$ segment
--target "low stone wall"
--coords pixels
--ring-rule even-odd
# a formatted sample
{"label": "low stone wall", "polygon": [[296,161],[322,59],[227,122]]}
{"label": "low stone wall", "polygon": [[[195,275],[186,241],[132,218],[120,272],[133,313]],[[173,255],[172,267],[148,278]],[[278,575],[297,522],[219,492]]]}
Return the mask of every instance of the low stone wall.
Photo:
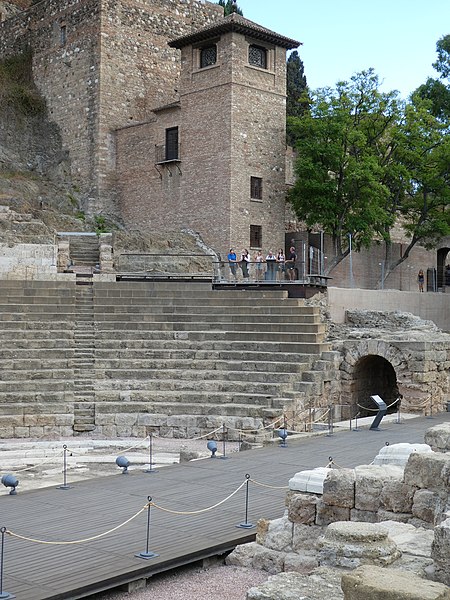
{"label": "low stone wall", "polygon": [[448,308],[449,298],[447,293],[430,293],[409,292],[394,290],[372,290],[328,287],[329,309],[331,320],[336,323],[344,323],[346,311],[354,309],[384,311],[399,311],[408,312],[418,316],[425,320],[431,320],[443,331],[450,332],[450,314]]}
{"label": "low stone wall", "polygon": [[12,247],[6,244],[0,244],[0,279],[27,280],[33,279],[44,280],[52,280],[57,279],[56,252],[56,247],[52,245],[34,244],[18,244]]}
{"label": "low stone wall", "polygon": [[[405,467],[389,465],[364,465],[351,469],[326,469],[317,469],[318,477],[314,477],[315,470],[298,473],[290,482],[290,489],[286,498],[286,513],[282,518],[271,521],[262,520],[258,522],[256,542],[237,547],[227,560],[229,564],[260,568],[273,574],[284,571],[311,572],[319,566],[328,566],[353,569],[365,564],[395,567],[403,551],[416,556],[413,570],[434,580],[448,585],[450,581],[450,519],[448,514],[450,465],[450,454],[430,452],[424,453],[412,451]],[[410,535],[412,550],[398,547]],[[400,533],[395,544],[388,536]],[[319,479],[323,479],[323,493],[319,492]],[[311,492],[304,491],[312,480]],[[418,543],[418,535],[423,541]]]}

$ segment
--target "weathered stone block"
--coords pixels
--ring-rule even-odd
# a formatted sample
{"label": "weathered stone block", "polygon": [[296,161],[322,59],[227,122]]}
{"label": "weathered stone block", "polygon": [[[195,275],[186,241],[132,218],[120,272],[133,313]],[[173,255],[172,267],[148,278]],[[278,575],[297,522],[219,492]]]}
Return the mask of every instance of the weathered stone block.
{"label": "weathered stone block", "polygon": [[442,423],[432,427],[426,431],[425,436],[425,442],[430,445],[433,450],[439,452],[450,452],[450,423]]}
{"label": "weathered stone block", "polygon": [[302,553],[307,552],[309,553],[315,550],[319,537],[323,534],[323,529],[317,526],[304,525],[300,524],[294,524],[292,545],[294,552]]}
{"label": "weathered stone block", "polygon": [[287,516],[269,521],[265,520],[258,521],[257,536],[256,541],[267,548],[279,551],[292,551],[293,531],[293,523],[289,520]]}
{"label": "weathered stone block", "polygon": [[323,485],[323,500],[325,504],[330,505],[348,508],[354,508],[355,492],[355,471],[352,469],[330,469]]}
{"label": "weathered stone block", "polygon": [[411,518],[411,513],[396,513],[380,509],[377,513],[378,518],[378,522],[387,521],[394,521],[402,523],[408,523]]}
{"label": "weathered stone block", "polygon": [[377,512],[380,507],[382,489],[386,482],[391,479],[396,479],[400,481],[402,479],[403,471],[400,467],[389,465],[381,466],[363,465],[355,468],[356,481],[355,482],[355,508],[359,510]]}
{"label": "weathered stone block", "polygon": [[421,489],[416,491],[413,499],[412,512],[413,516],[431,524],[435,524],[442,519],[440,519],[442,513],[445,509],[446,504],[439,494],[430,490]]}
{"label": "weathered stone block", "polygon": [[401,513],[409,513],[411,512],[414,493],[415,489],[398,480],[387,480],[383,486],[381,492],[381,508],[389,511]]}
{"label": "weathered stone block", "polygon": [[253,557],[252,566],[255,568],[260,569],[272,574],[279,573],[284,570],[284,565],[285,553],[270,549],[258,546]]}
{"label": "weathered stone block", "polygon": [[239,545],[227,556],[225,561],[227,565],[246,567],[251,567],[255,553],[259,549],[259,545],[255,542],[250,542],[250,543]]}
{"label": "weathered stone block", "polygon": [[396,569],[386,569],[372,565],[370,566],[362,566],[354,571],[343,575],[341,584],[344,595],[344,600],[450,600],[450,589],[441,584],[425,580],[415,574]]}
{"label": "weathered stone block", "polygon": [[350,509],[348,508],[333,506],[326,505],[321,499],[316,506],[316,525],[323,526],[338,521],[350,521]]}
{"label": "weathered stone block", "polygon": [[298,523],[311,524],[315,522],[316,514],[316,505],[319,500],[318,496],[311,494],[303,493],[305,494],[297,494],[293,496],[288,506],[288,518],[293,523]]}
{"label": "weathered stone block", "polygon": [[450,454],[435,453],[431,454],[411,454],[404,472],[404,481],[408,486],[424,489],[448,491],[449,487],[450,467]]}
{"label": "weathered stone block", "polygon": [[356,522],[378,523],[378,519],[377,512],[360,510],[356,509],[350,509],[350,520]]}
{"label": "weathered stone block", "polygon": [[319,566],[318,559],[316,555],[310,555],[294,553],[287,553],[285,557],[284,568],[286,572],[309,573]]}
{"label": "weathered stone block", "polygon": [[431,555],[435,563],[435,578],[450,587],[450,518],[444,521],[434,528],[434,539],[432,545]]}

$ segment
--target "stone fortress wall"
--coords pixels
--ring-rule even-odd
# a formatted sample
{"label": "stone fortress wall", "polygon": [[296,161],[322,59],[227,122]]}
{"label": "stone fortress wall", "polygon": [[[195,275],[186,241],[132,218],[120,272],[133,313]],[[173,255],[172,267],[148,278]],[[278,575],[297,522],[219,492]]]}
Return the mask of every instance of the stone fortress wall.
{"label": "stone fortress wall", "polygon": [[102,0],[42,0],[26,11],[0,23],[0,58],[31,48],[33,56],[33,72],[36,84],[47,101],[50,119],[55,121],[61,129],[64,149],[69,150],[73,180],[87,200],[84,209],[90,213],[117,214],[114,189],[115,174],[114,130],[126,124],[144,121],[152,117],[151,109],[174,98],[180,69],[178,51],[167,46],[169,40],[206,25],[222,16],[222,7],[198,0],[167,0],[110,2]]}

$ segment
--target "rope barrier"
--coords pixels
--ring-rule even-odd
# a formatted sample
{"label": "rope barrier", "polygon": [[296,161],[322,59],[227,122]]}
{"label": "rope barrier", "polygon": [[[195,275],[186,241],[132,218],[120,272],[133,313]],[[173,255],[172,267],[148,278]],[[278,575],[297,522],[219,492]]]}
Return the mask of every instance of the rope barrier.
{"label": "rope barrier", "polygon": [[195,511],[177,511],[160,506],[153,502],[149,503],[154,507],[162,511],[170,514],[181,515],[192,515],[201,514],[210,511],[219,506],[227,501],[237,493],[246,484],[246,480],[239,485],[240,486],[228,496],[224,499],[217,503],[209,507]]}
{"label": "rope barrier", "polygon": [[150,436],[148,434],[146,437],[141,439],[139,442],[132,446],[128,448],[124,449],[120,449],[120,452],[124,453],[139,447],[141,445],[148,440],[149,440]]}
{"label": "rope barrier", "polygon": [[79,544],[99,539],[116,531],[122,527],[126,525],[136,518],[150,506],[150,503],[148,503],[131,517],[122,523],[115,527],[107,531],[97,535],[88,538],[84,538],[79,540],[65,541],[52,541],[36,539],[21,535],[7,529],[5,533],[12,537],[26,541],[46,545],[72,545]]}
{"label": "rope barrier", "polygon": [[223,425],[222,425],[217,428],[216,429],[195,438],[191,438],[192,440],[197,441],[205,438],[218,432],[219,431],[223,431]]}
{"label": "rope barrier", "polygon": [[[357,406],[362,409],[368,411],[373,412],[377,412],[380,410],[377,408],[373,409],[368,407],[363,406],[358,403],[356,403]],[[395,405],[400,399],[401,398],[397,398],[395,401],[388,405],[387,404],[386,410]]]}
{"label": "rope barrier", "polygon": [[41,462],[37,463],[35,463],[32,465],[18,469],[14,469],[14,473],[19,473],[31,470],[46,464],[50,464],[56,461],[55,460],[55,459],[61,456],[63,452],[61,452],[56,455],[54,455],[51,457],[44,457],[44,458]]}
{"label": "rope barrier", "polygon": [[250,482],[256,485],[264,488],[275,489],[288,489],[289,486],[274,486],[267,484],[262,483],[250,478]]}
{"label": "rope barrier", "polygon": [[271,428],[274,429],[276,424],[284,419],[284,415],[282,415],[276,419],[269,424],[258,429],[249,429],[243,430],[238,428],[230,427],[227,429],[235,431],[242,434],[259,433],[260,433],[264,430],[267,430]]}

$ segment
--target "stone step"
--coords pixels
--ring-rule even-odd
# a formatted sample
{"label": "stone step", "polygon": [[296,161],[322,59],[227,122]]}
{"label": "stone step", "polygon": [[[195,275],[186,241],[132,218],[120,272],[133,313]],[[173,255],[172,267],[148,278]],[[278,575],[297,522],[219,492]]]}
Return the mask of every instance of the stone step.
{"label": "stone step", "polygon": [[70,315],[75,314],[75,308],[73,304],[51,304],[45,303],[39,304],[35,303],[31,304],[26,304],[20,303],[18,304],[4,304],[0,305],[0,313],[14,314],[15,316],[19,315],[30,316],[37,314],[39,316],[48,314],[54,317],[65,314]]}
{"label": "stone step", "polygon": [[58,335],[59,332],[66,336],[73,328],[73,320],[66,320],[62,321],[56,318],[52,318],[52,315],[48,315],[41,320],[37,315],[30,318],[16,318],[15,316],[10,319],[0,319],[0,330],[2,337],[9,336],[15,339],[19,333],[21,335],[33,334],[42,336],[42,330],[52,332],[52,335]]}
{"label": "stone step", "polygon": [[4,381],[11,381],[16,380],[21,381],[25,380],[36,381],[43,379],[48,379],[65,380],[73,378],[73,370],[69,367],[68,363],[64,365],[59,365],[59,369],[55,368],[51,361],[47,361],[44,365],[42,361],[36,360],[23,362],[21,361],[15,361],[10,364],[5,365],[1,373],[0,385]]}
{"label": "stone step", "polygon": [[321,317],[318,310],[310,310],[311,307],[302,307],[285,304],[270,304],[253,306],[248,303],[244,303],[240,305],[232,305],[232,313],[229,306],[219,303],[215,305],[207,303],[197,303],[190,305],[169,306],[163,303],[155,303],[150,299],[146,299],[140,303],[135,303],[125,304],[123,299],[118,299],[117,303],[112,304],[100,303],[97,298],[94,305],[99,315],[114,313],[128,315],[152,314],[168,317],[171,315],[177,316],[202,315],[222,315],[226,318],[230,319],[237,315],[246,315],[250,316],[269,315],[272,317],[281,316],[302,316],[305,322],[313,322]]}
{"label": "stone step", "polygon": [[325,332],[324,326],[316,326],[318,331],[311,333],[304,332],[302,327],[294,325],[282,325],[267,323],[261,323],[257,330],[252,326],[244,324],[216,324],[210,328],[205,328],[205,323],[180,323],[176,324],[164,323],[130,323],[123,321],[121,322],[106,322],[97,324],[97,330],[100,335],[115,332],[124,337],[134,337],[133,332],[150,339],[169,339],[174,337],[188,337],[189,340],[228,339],[240,340],[245,339],[274,341],[274,339],[286,341],[300,341],[314,343],[321,340]]}
{"label": "stone step", "polygon": [[18,390],[16,386],[15,392],[3,391],[0,388],[0,410],[4,404],[5,408],[9,408],[9,405],[14,405],[22,402],[27,408],[27,413],[32,414],[33,410],[32,405],[46,406],[46,412],[48,412],[51,405],[55,403],[67,403],[66,411],[61,412],[70,412],[71,408],[69,403],[73,401],[73,394],[72,390],[56,391],[49,391],[45,390],[41,391],[31,390]]}
{"label": "stone step", "polygon": [[279,396],[284,390],[286,383],[252,381],[247,378],[243,380],[207,379],[203,380],[199,378],[185,379],[154,378],[144,377],[142,373],[133,372],[133,379],[124,371],[124,377],[120,378],[120,373],[106,372],[106,378],[96,382],[96,392],[122,391],[133,393],[148,392],[176,392],[184,397],[187,393],[212,394],[219,396],[224,393],[233,395],[238,394],[259,398],[265,402],[267,398],[275,395]]}
{"label": "stone step", "polygon": [[[21,365],[27,366],[23,361],[26,360],[26,361],[38,359],[42,362],[43,368],[65,368],[65,366],[69,366],[69,361],[73,356],[74,350],[70,349],[68,350],[41,348],[32,350],[28,348],[10,348],[6,349],[0,349],[0,359],[2,362],[2,367],[9,368],[5,363],[10,360],[16,360]],[[13,368],[19,368],[15,363]]]}
{"label": "stone step", "polygon": [[118,369],[125,370],[132,370],[136,368],[161,372],[163,377],[175,371],[186,377],[194,377],[205,376],[211,372],[217,377],[221,376],[229,378],[234,376],[239,377],[243,374],[253,373],[259,376],[265,376],[270,379],[276,376],[297,379],[302,372],[310,368],[309,362],[291,362],[273,361],[268,358],[263,361],[247,360],[246,354],[241,354],[241,360],[217,360],[189,358],[156,359],[150,358],[131,359],[123,358],[109,358],[112,354],[108,351],[107,358],[101,359],[96,352],[95,368],[102,371]]}
{"label": "stone step", "polygon": [[283,316],[236,314],[232,316],[220,314],[200,315],[166,315],[132,314],[128,316],[121,314],[109,314],[95,315],[96,321],[99,327],[105,328],[111,323],[113,327],[117,324],[127,323],[132,327],[139,327],[142,323],[146,328],[149,323],[155,328],[192,329],[205,328],[209,323],[211,327],[224,328],[245,328],[250,329],[271,327],[299,329],[300,328],[306,332],[324,330],[326,326],[318,320],[311,320],[307,323],[302,316],[294,315],[287,317]]}
{"label": "stone step", "polygon": [[258,345],[256,349],[246,348],[243,343],[229,344],[215,344],[216,348],[209,342],[192,344],[181,344],[180,340],[173,341],[170,345],[165,341],[150,340],[146,342],[138,340],[97,340],[95,346],[95,355],[98,360],[107,360],[111,359],[124,360],[182,360],[186,359],[239,362],[243,360],[247,362],[252,361],[258,364],[269,362],[294,363],[310,365],[312,358],[310,354],[301,354],[295,351],[289,352],[285,350],[280,351],[278,345],[264,344],[264,346]]}
{"label": "stone step", "polygon": [[[120,423],[120,415],[128,413],[138,415],[144,423],[150,423],[152,419],[157,423],[161,424],[176,415],[186,418],[197,416],[204,418],[211,416],[229,417],[274,418],[280,416],[279,410],[267,407],[262,409],[260,405],[242,404],[235,403],[229,404],[225,403],[213,406],[204,406],[200,403],[178,402],[152,401],[150,407],[146,401],[128,404],[113,402],[105,402],[96,404],[96,423],[103,425]],[[159,419],[154,418],[157,414]]]}
{"label": "stone step", "polygon": [[246,341],[224,339],[220,336],[216,339],[211,340],[195,339],[195,346],[192,339],[187,336],[183,339],[172,337],[165,337],[155,338],[147,334],[143,335],[139,332],[130,332],[125,339],[124,335],[121,339],[112,337],[110,333],[97,332],[96,339],[96,348],[111,349],[111,351],[117,348],[141,348],[143,352],[147,350],[162,349],[169,351],[186,350],[194,348],[198,351],[208,352],[212,350],[241,352],[254,351],[266,351],[274,355],[281,353],[297,353],[303,355],[317,354],[329,348],[329,344],[314,345],[297,342],[264,341],[264,345],[258,340],[248,340],[248,335]]}
{"label": "stone step", "polygon": [[30,305],[43,305],[52,307],[60,305],[68,305],[73,306],[75,302],[75,295],[20,295],[0,294],[0,311],[8,310],[8,306],[20,306],[27,307]]}
{"label": "stone step", "polygon": [[45,378],[34,380],[17,378],[15,379],[4,380],[0,381],[0,393],[15,393],[20,396],[23,392],[34,392],[35,394],[42,393],[38,390],[45,392],[72,391],[73,387],[73,380],[63,380],[43,379]]}
{"label": "stone step", "polygon": [[[181,386],[189,386],[193,381],[197,385],[206,384],[217,385],[219,390],[222,385],[229,385],[235,383],[241,386],[246,383],[250,386],[256,386],[258,391],[262,393],[270,387],[288,385],[300,379],[301,373],[272,372],[268,371],[244,370],[239,371],[223,370],[192,369],[184,370],[180,368],[167,369],[149,368],[134,369],[121,367],[112,370],[96,368],[97,377],[93,378],[99,381],[105,379],[115,379],[123,381],[133,380],[138,383],[143,380],[155,382],[166,382],[172,386],[174,381],[178,380]],[[105,386],[109,386],[106,381]]]}
{"label": "stone step", "polygon": [[82,433],[86,433],[94,431],[97,427],[93,424],[87,424],[89,425],[83,424],[76,424],[74,423],[73,427],[73,431],[76,432]]}

